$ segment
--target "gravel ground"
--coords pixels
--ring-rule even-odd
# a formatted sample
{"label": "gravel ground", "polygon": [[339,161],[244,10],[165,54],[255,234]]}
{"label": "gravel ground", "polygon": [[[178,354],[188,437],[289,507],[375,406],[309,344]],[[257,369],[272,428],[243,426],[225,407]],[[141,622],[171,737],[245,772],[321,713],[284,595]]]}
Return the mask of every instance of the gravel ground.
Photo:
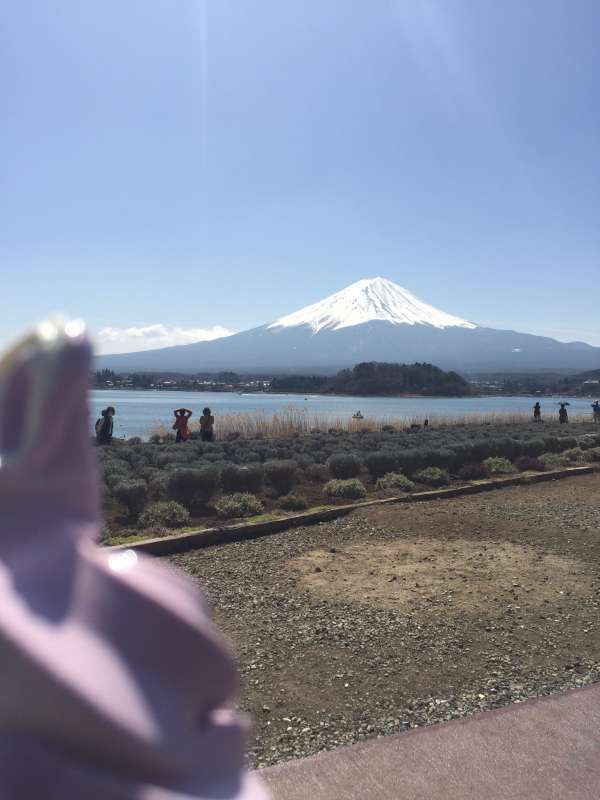
{"label": "gravel ground", "polygon": [[542,484],[514,487],[487,494],[412,505],[388,506],[359,511],[342,519],[254,540],[227,544],[172,557],[170,561],[195,576],[207,592],[217,622],[237,650],[242,680],[240,706],[255,718],[248,751],[252,767],[261,767],[369,738],[502,706],[522,699],[580,686],[600,679],[600,475],[596,474]]}

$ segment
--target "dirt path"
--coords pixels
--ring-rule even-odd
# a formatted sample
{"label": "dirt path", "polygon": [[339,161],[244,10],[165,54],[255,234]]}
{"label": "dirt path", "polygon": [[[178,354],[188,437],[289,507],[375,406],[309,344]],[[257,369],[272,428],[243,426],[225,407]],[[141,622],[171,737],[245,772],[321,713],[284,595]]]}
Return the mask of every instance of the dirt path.
{"label": "dirt path", "polygon": [[196,576],[208,593],[218,623],[238,651],[243,683],[241,705],[256,718],[250,753],[252,765],[260,766],[375,736],[503,705],[533,695],[549,693],[600,679],[600,474],[443,501],[374,508],[328,523],[173,557],[172,561]]}

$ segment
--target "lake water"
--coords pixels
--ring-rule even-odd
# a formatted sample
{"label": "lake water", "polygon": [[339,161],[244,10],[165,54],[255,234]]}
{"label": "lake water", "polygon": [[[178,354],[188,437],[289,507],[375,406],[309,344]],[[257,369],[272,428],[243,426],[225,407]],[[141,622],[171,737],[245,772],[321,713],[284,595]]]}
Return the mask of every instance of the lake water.
{"label": "lake water", "polygon": [[[452,416],[523,413],[529,414],[535,401],[540,400],[543,416],[557,417],[558,410],[557,401],[563,398],[515,396],[498,396],[463,398],[402,398],[283,395],[194,392],[139,390],[91,390],[90,395],[92,423],[100,416],[100,410],[110,405],[115,407],[114,433],[116,437],[148,436],[155,425],[169,426],[173,419],[173,409],[185,406],[194,412],[193,420],[198,418],[205,406],[210,407],[218,423],[219,415],[240,413],[271,415],[292,407],[347,420],[359,409],[365,418],[371,417],[404,420],[414,418]],[[591,418],[590,398],[569,398],[571,415],[585,414]]]}

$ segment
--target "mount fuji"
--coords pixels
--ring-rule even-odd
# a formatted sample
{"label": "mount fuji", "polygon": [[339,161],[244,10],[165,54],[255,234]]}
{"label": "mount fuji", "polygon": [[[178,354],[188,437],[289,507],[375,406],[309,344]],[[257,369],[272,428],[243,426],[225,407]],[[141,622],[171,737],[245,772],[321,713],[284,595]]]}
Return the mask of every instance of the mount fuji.
{"label": "mount fuji", "polygon": [[430,325],[437,328],[460,327],[471,329],[477,328],[474,324],[450,315],[423,302],[405,289],[387,279],[378,278],[361,280],[315,304],[283,317],[268,325],[268,329],[292,328],[302,326],[310,326],[313,333],[329,330],[339,330],[375,321],[387,322],[396,325]]}
{"label": "mount fuji", "polygon": [[308,372],[331,373],[362,361],[399,362],[430,362],[443,369],[453,369],[460,372],[514,372],[548,370],[586,370],[600,367],[600,349],[581,342],[563,343],[551,338],[484,327],[437,309],[390,280],[379,277],[361,280],[318,302],[259,327],[216,340],[133,353],[97,357],[97,366],[122,372],[168,372],[195,373],[231,370],[243,373],[277,373]]}

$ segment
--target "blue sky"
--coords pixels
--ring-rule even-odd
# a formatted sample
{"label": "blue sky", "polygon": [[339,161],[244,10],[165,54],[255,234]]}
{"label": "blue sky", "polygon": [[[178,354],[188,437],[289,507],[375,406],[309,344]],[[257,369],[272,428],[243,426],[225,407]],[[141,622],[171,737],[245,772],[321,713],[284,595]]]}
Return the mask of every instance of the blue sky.
{"label": "blue sky", "polygon": [[307,0],[104,0],[100,2],[19,0],[0,7],[1,185],[0,276],[2,280],[1,344],[53,310],[85,318],[94,331],[103,331],[103,350],[127,349],[194,338],[215,326],[242,331],[315,301],[365,276],[384,275],[448,312],[482,323],[600,344],[600,158],[600,6],[596,0]]}

